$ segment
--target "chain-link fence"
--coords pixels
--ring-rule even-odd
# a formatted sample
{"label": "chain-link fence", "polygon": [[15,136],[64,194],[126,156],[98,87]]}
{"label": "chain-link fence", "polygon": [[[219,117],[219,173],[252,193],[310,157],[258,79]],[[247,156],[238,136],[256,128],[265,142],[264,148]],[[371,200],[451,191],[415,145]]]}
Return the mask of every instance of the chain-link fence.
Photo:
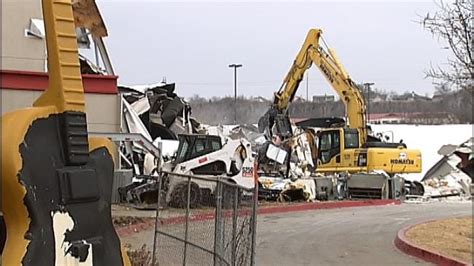
{"label": "chain-link fence", "polygon": [[[208,177],[179,174],[163,171],[159,173],[157,214],[153,250],[153,265],[255,265],[256,210],[258,196],[254,188],[250,189],[229,182],[226,176],[219,177],[213,176]],[[165,211],[161,210],[165,205],[169,209]]]}
{"label": "chain-link fence", "polygon": [[[162,143],[158,142],[156,146],[142,135],[133,133],[92,133],[96,136],[106,137],[118,143],[124,150],[120,155],[126,166],[117,171],[117,179],[122,182],[115,183],[116,200],[130,203],[141,209],[147,209],[152,206],[156,205],[156,219],[152,253],[152,265],[255,265],[256,216],[258,199],[258,186],[248,188],[235,184],[233,180],[240,180],[244,179],[243,183],[252,184],[256,177],[256,167],[243,166],[239,178],[226,176],[196,176],[164,171],[161,168]],[[145,161],[135,161],[135,157],[140,158],[134,148],[154,156],[158,164],[150,175],[145,175],[143,169]],[[130,168],[135,170],[133,174],[140,177],[141,181],[131,183],[125,186],[123,180],[127,173],[130,180],[132,174]],[[149,264],[147,249],[143,261],[139,260],[138,265]],[[215,165],[211,164],[202,170],[213,172]],[[132,147],[131,142],[137,145]]]}

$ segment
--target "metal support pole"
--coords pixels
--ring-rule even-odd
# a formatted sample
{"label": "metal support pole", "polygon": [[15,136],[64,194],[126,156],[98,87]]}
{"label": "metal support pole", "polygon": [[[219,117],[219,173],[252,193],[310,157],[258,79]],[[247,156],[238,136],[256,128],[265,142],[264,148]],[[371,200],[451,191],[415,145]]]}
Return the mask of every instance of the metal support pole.
{"label": "metal support pole", "polygon": [[306,74],[306,100],[308,103],[309,99],[309,71],[307,71]]}
{"label": "metal support pole", "polygon": [[222,183],[218,180],[217,179],[216,196],[216,203],[215,222],[215,226],[214,247],[214,265],[221,265],[220,258],[222,254],[221,249],[222,249],[221,244],[222,231],[221,233],[222,213],[221,214],[222,209]]}
{"label": "metal support pole", "polygon": [[157,240],[159,221],[159,210],[160,206],[161,190],[162,189],[161,184],[162,178],[163,176],[161,170],[162,147],[162,143],[158,143],[157,147],[160,153],[158,158],[157,167],[157,173],[158,173],[156,182],[158,182],[157,200],[156,211],[155,223],[154,238],[153,244],[152,259],[152,265],[156,265],[156,258]]}
{"label": "metal support pole", "polygon": [[234,124],[237,124],[237,68],[242,67],[242,64],[233,64],[229,65],[230,68],[234,68]]}
{"label": "metal support pole", "polygon": [[370,86],[376,84],[374,83],[364,83],[365,87],[366,85],[367,91],[367,105],[366,109],[367,115],[366,113],[367,121],[368,122],[370,122],[370,109],[369,111],[370,107]]}
{"label": "metal support pole", "polygon": [[101,58],[105,68],[108,75],[115,75],[114,72],[112,64],[103,40],[102,38],[94,38],[94,42],[97,46],[99,50]]}
{"label": "metal support pole", "polygon": [[367,107],[367,119],[370,123],[370,85],[367,86],[368,92]]}
{"label": "metal support pole", "polygon": [[234,194],[233,207],[232,228],[232,250],[231,255],[232,253],[231,261],[231,265],[235,266],[236,264],[237,241],[237,227],[238,207],[238,203],[239,189],[238,187],[234,187]]}
{"label": "metal support pole", "polygon": [[191,185],[191,177],[188,177],[187,192],[187,202],[185,218],[185,237],[184,246],[183,261],[183,265],[186,265],[187,257],[187,252],[188,238],[189,218],[190,201]]}
{"label": "metal support pole", "polygon": [[100,68],[99,54],[98,46],[95,40],[94,39],[94,44],[95,60],[96,62],[95,63],[98,68]]}
{"label": "metal support pole", "polygon": [[255,258],[256,256],[256,239],[257,221],[257,217],[258,195],[258,176],[257,172],[258,166],[258,156],[256,156],[254,165],[254,169],[253,173],[254,181],[253,203],[252,214],[252,229],[253,229],[251,237],[252,237],[251,250],[251,266],[255,266],[256,264]]}
{"label": "metal support pole", "polygon": [[237,124],[237,67],[234,67],[234,124]]}

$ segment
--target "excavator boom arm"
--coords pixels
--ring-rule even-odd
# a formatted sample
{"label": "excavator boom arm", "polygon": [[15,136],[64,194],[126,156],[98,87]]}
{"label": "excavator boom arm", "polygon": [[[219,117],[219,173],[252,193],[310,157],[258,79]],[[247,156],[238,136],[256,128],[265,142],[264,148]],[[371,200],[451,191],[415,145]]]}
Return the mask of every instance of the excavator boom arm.
{"label": "excavator boom arm", "polygon": [[335,53],[331,48],[328,52],[324,51],[322,47],[318,47],[317,49],[311,48],[309,55],[312,61],[323,74],[326,79],[331,85],[334,90],[335,90],[345,106],[346,114],[348,120],[347,123],[350,128],[355,128],[359,130],[361,144],[365,144],[367,137],[366,122],[366,105],[362,94],[358,87],[351,79],[339,61]]}
{"label": "excavator boom arm", "polygon": [[314,47],[318,47],[319,37],[320,39],[321,30],[317,29],[313,29],[309,31],[309,32],[301,49],[293,63],[293,64],[285,78],[283,83],[279,91],[275,94],[274,103],[277,109],[282,110],[287,109],[290,102],[292,102],[297,91],[300,83],[303,78],[306,71],[312,64],[312,60],[309,54],[310,49]]}
{"label": "excavator boom arm", "polygon": [[311,29],[308,33],[302,47],[284,80],[283,84],[278,92],[275,94],[272,109],[274,110],[273,114],[277,113],[281,114],[285,113],[289,105],[293,100],[295,95],[307,69],[314,63],[323,74],[326,79],[331,85],[345,105],[347,118],[349,127],[359,129],[361,144],[365,143],[367,137],[365,112],[366,108],[365,102],[362,94],[355,84],[350,78],[346,71],[338,59],[335,53],[332,49],[325,51],[319,42],[321,38],[322,31],[319,29]]}

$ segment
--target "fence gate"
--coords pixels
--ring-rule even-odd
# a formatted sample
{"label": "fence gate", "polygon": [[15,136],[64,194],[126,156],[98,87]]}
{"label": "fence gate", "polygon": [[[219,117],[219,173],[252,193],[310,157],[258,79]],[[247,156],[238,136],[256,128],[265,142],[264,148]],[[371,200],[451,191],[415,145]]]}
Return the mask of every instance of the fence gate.
{"label": "fence gate", "polygon": [[[159,171],[158,199],[153,250],[153,265],[255,265],[256,210],[258,194],[256,188],[249,189],[224,181],[226,177],[221,178],[213,176],[206,177],[189,175],[174,174],[169,172]],[[174,187],[171,193],[166,194],[171,183]]]}

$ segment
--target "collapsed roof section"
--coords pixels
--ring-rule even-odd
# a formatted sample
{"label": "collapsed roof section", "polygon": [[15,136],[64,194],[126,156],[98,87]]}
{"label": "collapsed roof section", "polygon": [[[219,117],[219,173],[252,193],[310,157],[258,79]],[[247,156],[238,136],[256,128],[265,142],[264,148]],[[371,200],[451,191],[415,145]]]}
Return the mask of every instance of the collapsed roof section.
{"label": "collapsed roof section", "polygon": [[422,181],[425,186],[425,195],[428,195],[432,197],[455,196],[471,196],[472,178],[474,174],[474,153],[473,148],[474,138],[471,138],[459,145],[443,145],[438,152],[438,153],[444,157],[436,163],[425,175],[422,180]]}
{"label": "collapsed roof section", "polygon": [[425,181],[433,178],[447,175],[454,171],[460,171],[472,179],[473,173],[473,166],[474,155],[473,146],[474,138],[470,138],[470,139],[457,146],[449,144],[441,147],[438,152],[443,158],[430,168],[421,181]]}
{"label": "collapsed roof section", "polygon": [[[84,74],[99,74],[114,75],[114,71],[104,42],[102,38],[108,36],[107,28],[98,7],[97,6],[95,0],[73,0],[72,5],[75,25],[79,29],[78,33],[78,41],[80,48],[84,48],[89,49],[90,47],[89,35],[91,35],[94,43],[95,51],[95,64],[88,60],[81,60],[81,72]],[[104,69],[101,69],[99,57],[102,61]]]}
{"label": "collapsed roof section", "polygon": [[[92,35],[95,44],[101,54],[101,57],[107,69],[107,64],[111,70],[112,68],[105,46],[101,38],[107,36],[107,31],[98,9],[94,1],[88,0],[75,0],[73,5],[73,9],[75,22],[78,48],[83,49],[90,49],[91,42],[89,36]],[[26,36],[34,37],[40,39],[44,39],[45,35],[44,20],[39,18],[30,18],[29,24],[25,31]],[[100,75],[113,74],[112,71],[107,72],[99,67],[98,65],[93,63],[80,53],[79,58],[81,66],[81,73],[84,74],[101,74]]]}
{"label": "collapsed roof section", "polygon": [[[171,139],[176,140],[178,134],[187,133],[201,133],[201,124],[191,117],[191,109],[190,105],[175,93],[175,84],[158,83],[151,86],[119,86],[119,90],[123,98],[125,109],[124,108],[125,121],[128,127],[129,132],[135,128],[140,127],[144,127],[153,141],[158,138],[163,139]],[[133,117],[139,117],[140,121],[133,119],[131,115],[125,112],[133,112]],[[143,126],[136,126],[139,122]]]}

